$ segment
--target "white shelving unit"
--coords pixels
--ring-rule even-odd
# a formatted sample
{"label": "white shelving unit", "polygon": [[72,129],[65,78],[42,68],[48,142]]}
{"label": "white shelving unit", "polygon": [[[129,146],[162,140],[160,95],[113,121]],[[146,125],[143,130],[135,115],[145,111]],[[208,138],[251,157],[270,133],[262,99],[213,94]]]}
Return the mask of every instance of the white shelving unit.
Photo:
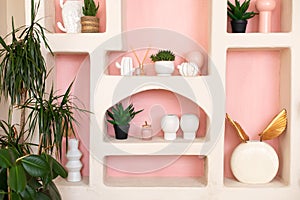
{"label": "white shelving unit", "polygon": [[[226,0],[210,0],[211,7],[210,16],[211,22],[209,56],[212,62],[209,63],[209,75],[205,77],[187,78],[186,81],[195,93],[200,95],[194,98],[194,102],[204,109],[207,115],[209,126],[213,117],[213,110],[217,108],[211,99],[211,94],[206,89],[205,80],[209,81],[211,75],[218,73],[221,80],[221,89],[225,94],[226,82],[226,55],[228,51],[244,51],[270,49],[279,51],[281,56],[280,91],[280,106],[286,108],[288,112],[288,126],[287,131],[279,140],[279,151],[282,156],[278,178],[266,185],[252,185],[242,184],[232,179],[224,179],[224,123],[221,129],[221,136],[212,150],[206,150],[200,153],[202,148],[214,138],[209,138],[213,133],[214,128],[210,128],[205,138],[197,139],[191,144],[179,139],[173,143],[158,139],[148,142],[138,141],[132,138],[124,142],[117,141],[113,139],[104,137],[105,131],[104,115],[106,110],[120,100],[134,94],[147,89],[158,89],[157,85],[153,84],[134,92],[121,94],[116,99],[112,94],[120,81],[135,84],[146,82],[163,82],[167,80],[171,82],[183,77],[171,77],[167,78],[149,77],[125,77],[103,75],[106,56],[106,51],[121,50],[124,44],[122,39],[115,41],[112,48],[98,47],[112,37],[122,33],[122,0],[106,0],[107,25],[106,32],[97,34],[47,34],[48,39],[54,53],[89,53],[90,59],[90,110],[96,114],[91,116],[90,135],[90,177],[77,184],[72,184],[62,180],[56,181],[64,199],[122,199],[120,198],[150,200],[167,198],[192,200],[207,199],[231,200],[236,199],[250,200],[255,199],[259,200],[268,199],[280,200],[285,199],[296,200],[300,198],[300,163],[299,154],[300,128],[299,124],[300,118],[299,110],[300,98],[300,82],[298,76],[300,72],[299,64],[300,42],[300,26],[297,19],[300,19],[300,14],[297,10],[300,6],[300,1],[294,0],[281,0],[281,11],[282,33],[267,33],[233,34],[225,32],[227,28]],[[146,179],[142,178],[106,178],[105,173],[105,157],[109,156],[148,155],[180,155],[187,155],[204,156],[205,170],[205,176],[200,178],[168,178],[154,177]],[[52,30],[54,25],[54,18],[48,17],[54,14],[54,0],[44,0],[42,16],[48,16],[46,26]],[[220,104],[221,115],[225,115],[225,99]],[[190,98],[179,88],[173,88],[172,91]],[[164,149],[171,144],[173,148],[157,154],[157,149]],[[184,153],[175,150],[185,147]],[[101,99],[101,104],[96,104],[96,99]],[[30,1],[26,0],[26,5],[28,9]],[[204,92],[197,92],[200,86]],[[172,86],[165,83],[167,89]]]}

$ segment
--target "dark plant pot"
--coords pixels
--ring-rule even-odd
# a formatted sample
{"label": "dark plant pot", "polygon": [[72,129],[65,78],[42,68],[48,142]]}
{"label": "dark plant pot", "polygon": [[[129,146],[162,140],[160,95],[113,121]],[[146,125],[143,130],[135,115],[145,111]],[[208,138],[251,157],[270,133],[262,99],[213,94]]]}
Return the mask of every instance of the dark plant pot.
{"label": "dark plant pot", "polygon": [[245,33],[247,24],[247,20],[233,20],[231,21],[232,31],[234,33]]}
{"label": "dark plant pot", "polygon": [[128,133],[130,125],[129,124],[127,125],[121,125],[123,126],[114,125],[115,134],[115,138],[117,139],[124,140],[122,139],[127,139],[128,137]]}

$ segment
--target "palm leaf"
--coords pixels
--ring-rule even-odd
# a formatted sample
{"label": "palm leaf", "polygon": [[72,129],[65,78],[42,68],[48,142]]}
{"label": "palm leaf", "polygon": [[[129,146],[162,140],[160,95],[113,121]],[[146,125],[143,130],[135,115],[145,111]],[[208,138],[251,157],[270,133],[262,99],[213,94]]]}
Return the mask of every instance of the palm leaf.
{"label": "palm leaf", "polygon": [[287,126],[287,112],[284,108],[278,115],[276,115],[270,123],[263,132],[259,134],[261,142],[263,140],[270,140],[275,138],[281,135],[285,130]]}
{"label": "palm leaf", "polygon": [[238,134],[238,135],[242,141],[242,142],[247,143],[245,142],[249,141],[249,137],[245,132],[240,125],[240,124],[235,121],[232,120],[228,114],[226,114],[226,117],[230,123],[236,130]]}

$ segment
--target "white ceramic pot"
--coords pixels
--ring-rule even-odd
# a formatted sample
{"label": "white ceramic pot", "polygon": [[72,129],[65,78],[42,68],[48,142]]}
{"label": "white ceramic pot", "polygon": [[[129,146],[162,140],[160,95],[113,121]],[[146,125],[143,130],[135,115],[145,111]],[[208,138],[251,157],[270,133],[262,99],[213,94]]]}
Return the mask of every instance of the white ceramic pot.
{"label": "white ceramic pot", "polygon": [[273,180],[277,173],[279,166],[279,161],[278,156],[275,150],[268,144],[264,142],[256,141],[249,141],[246,143],[242,143],[236,147],[234,151],[231,158],[231,168],[234,175],[240,182],[250,184],[263,184],[268,183]]}
{"label": "white ceramic pot", "polygon": [[63,0],[60,0],[60,5],[62,9],[62,16],[64,27],[61,22],[58,22],[57,25],[60,30],[67,33],[80,33],[81,31],[81,22],[82,10],[83,2],[79,0],[68,0],[64,3],[63,4]]}
{"label": "white ceramic pot", "polygon": [[66,156],[68,160],[66,167],[68,170],[68,175],[67,180],[70,182],[77,182],[81,180],[81,175],[80,171],[83,165],[82,164],[80,160],[82,154],[78,148],[79,142],[77,139],[69,139],[68,148],[69,146],[68,151]]}
{"label": "white ceramic pot", "polygon": [[183,64],[177,66],[178,69],[180,74],[183,76],[194,76],[198,75],[199,71],[199,70],[198,66],[194,63],[189,63],[186,62],[182,63]]}
{"label": "white ceramic pot", "polygon": [[171,76],[174,71],[174,61],[156,61],[155,64],[155,70],[158,76]]}
{"label": "white ceramic pot", "polygon": [[194,114],[185,114],[181,116],[180,122],[180,126],[183,132],[183,138],[189,140],[194,140],[196,136],[196,131],[198,130],[199,126],[199,121],[198,117]]}
{"label": "white ceramic pot", "polygon": [[168,114],[163,117],[161,121],[161,127],[164,133],[164,139],[167,140],[175,140],[176,138],[176,134],[179,128],[179,119],[177,115],[172,114]]}

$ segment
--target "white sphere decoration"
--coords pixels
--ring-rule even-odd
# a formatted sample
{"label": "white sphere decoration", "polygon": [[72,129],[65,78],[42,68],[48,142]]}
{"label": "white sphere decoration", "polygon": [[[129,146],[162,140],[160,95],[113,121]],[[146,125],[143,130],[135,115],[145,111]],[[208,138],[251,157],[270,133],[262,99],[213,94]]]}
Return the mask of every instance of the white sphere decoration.
{"label": "white sphere decoration", "polygon": [[192,140],[195,139],[196,135],[196,131],[198,130],[199,126],[199,121],[198,117],[194,114],[185,114],[181,116],[180,125],[181,128],[183,132],[183,138],[188,140]]}
{"label": "white sphere decoration", "polygon": [[167,140],[174,140],[176,139],[176,135],[177,131],[179,128],[179,119],[177,115],[173,114],[168,114],[163,117],[161,121],[161,127],[164,132],[164,139]]}
{"label": "white sphere decoration", "polygon": [[189,52],[186,56],[186,59],[188,62],[196,64],[198,67],[200,72],[204,64],[204,55],[199,51],[193,51]]}
{"label": "white sphere decoration", "polygon": [[264,142],[256,141],[249,141],[246,143],[242,143],[236,147],[232,154],[231,161],[231,169],[234,175],[240,182],[250,184],[263,184],[268,183],[273,180],[277,173],[279,166],[279,161],[278,156],[275,150],[268,144]]}

